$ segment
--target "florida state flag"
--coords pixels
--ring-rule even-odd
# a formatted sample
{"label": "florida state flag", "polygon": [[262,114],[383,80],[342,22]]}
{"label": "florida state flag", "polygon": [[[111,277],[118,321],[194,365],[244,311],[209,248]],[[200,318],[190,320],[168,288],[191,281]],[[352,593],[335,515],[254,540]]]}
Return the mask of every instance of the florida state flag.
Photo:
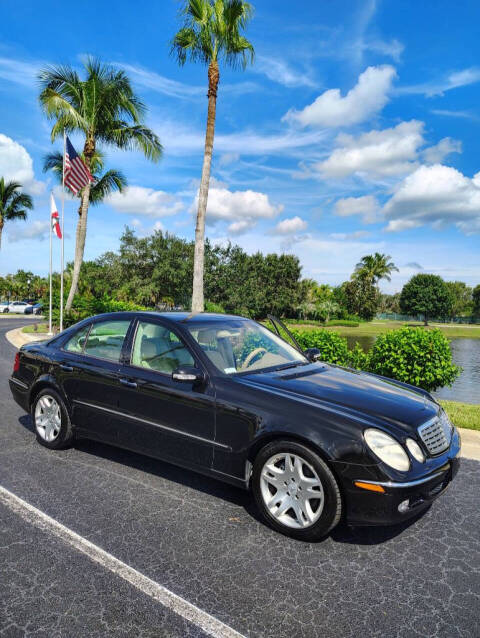
{"label": "florida state flag", "polygon": [[58,213],[54,198],[53,193],[51,193],[51,219],[52,229],[60,240],[62,238],[62,234],[60,225],[59,220],[59,213]]}

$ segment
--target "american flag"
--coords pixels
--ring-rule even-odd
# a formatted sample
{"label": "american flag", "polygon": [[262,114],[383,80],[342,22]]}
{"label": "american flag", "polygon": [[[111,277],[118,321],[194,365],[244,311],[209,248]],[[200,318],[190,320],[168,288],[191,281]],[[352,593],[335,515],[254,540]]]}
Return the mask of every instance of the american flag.
{"label": "american flag", "polygon": [[95,180],[84,163],[75,150],[68,137],[66,137],[66,144],[64,170],[64,183],[75,195],[85,186],[90,182]]}

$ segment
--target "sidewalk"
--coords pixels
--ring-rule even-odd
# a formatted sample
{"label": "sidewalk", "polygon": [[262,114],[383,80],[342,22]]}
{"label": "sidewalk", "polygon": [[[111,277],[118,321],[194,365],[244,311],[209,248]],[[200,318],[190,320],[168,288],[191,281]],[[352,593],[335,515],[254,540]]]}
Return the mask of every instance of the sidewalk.
{"label": "sidewalk", "polygon": [[[478,431],[461,428],[458,428],[462,439],[462,444],[461,455],[462,457],[480,461],[480,432]],[[44,333],[23,333],[21,328],[17,328],[6,333],[6,337],[9,342],[17,348],[19,348],[25,344],[48,339],[48,335]]]}

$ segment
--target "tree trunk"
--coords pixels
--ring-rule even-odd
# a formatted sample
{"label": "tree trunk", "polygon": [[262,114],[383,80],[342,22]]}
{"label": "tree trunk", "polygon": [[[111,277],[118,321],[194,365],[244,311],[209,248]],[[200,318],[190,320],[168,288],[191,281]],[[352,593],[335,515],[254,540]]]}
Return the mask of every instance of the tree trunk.
{"label": "tree trunk", "polygon": [[0,249],[1,249],[2,231],[3,231],[4,223],[3,218],[1,218],[0,221]]}
{"label": "tree trunk", "polygon": [[[66,312],[71,309],[74,297],[77,291],[81,267],[83,260],[87,228],[87,221],[91,183],[89,183],[82,189],[81,202],[78,212],[79,217],[76,230],[76,239],[74,265],[70,289],[65,308]],[[89,134],[86,139],[83,154],[83,161],[90,171],[90,162],[95,150],[95,141],[93,134]]]}
{"label": "tree trunk", "polygon": [[78,219],[76,231],[76,240],[74,261],[74,265],[70,289],[65,308],[66,312],[71,309],[74,297],[77,292],[80,272],[83,260],[87,229],[87,222],[90,188],[90,183],[84,187],[81,198],[81,203],[78,212]]}
{"label": "tree trunk", "polygon": [[204,156],[201,181],[199,192],[197,217],[196,222],[193,279],[192,304],[191,312],[203,312],[204,308],[204,254],[205,232],[205,222],[213,147],[216,110],[216,102],[219,77],[219,70],[217,61],[211,61],[208,70],[208,79],[209,83],[208,96],[208,112]]}
{"label": "tree trunk", "polygon": [[428,317],[425,313],[424,318],[424,326],[428,326]]}

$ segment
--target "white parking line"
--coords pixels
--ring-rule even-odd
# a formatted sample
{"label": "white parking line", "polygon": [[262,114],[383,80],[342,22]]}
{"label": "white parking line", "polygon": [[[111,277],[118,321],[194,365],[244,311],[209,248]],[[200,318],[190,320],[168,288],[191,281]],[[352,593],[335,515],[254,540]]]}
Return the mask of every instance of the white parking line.
{"label": "white parking line", "polygon": [[157,583],[104,550],[63,525],[51,517],[14,494],[0,485],[0,502],[28,523],[53,534],[69,545],[86,555],[92,560],[126,581],[156,601],[198,627],[214,638],[244,638],[243,635],[201,609]]}

